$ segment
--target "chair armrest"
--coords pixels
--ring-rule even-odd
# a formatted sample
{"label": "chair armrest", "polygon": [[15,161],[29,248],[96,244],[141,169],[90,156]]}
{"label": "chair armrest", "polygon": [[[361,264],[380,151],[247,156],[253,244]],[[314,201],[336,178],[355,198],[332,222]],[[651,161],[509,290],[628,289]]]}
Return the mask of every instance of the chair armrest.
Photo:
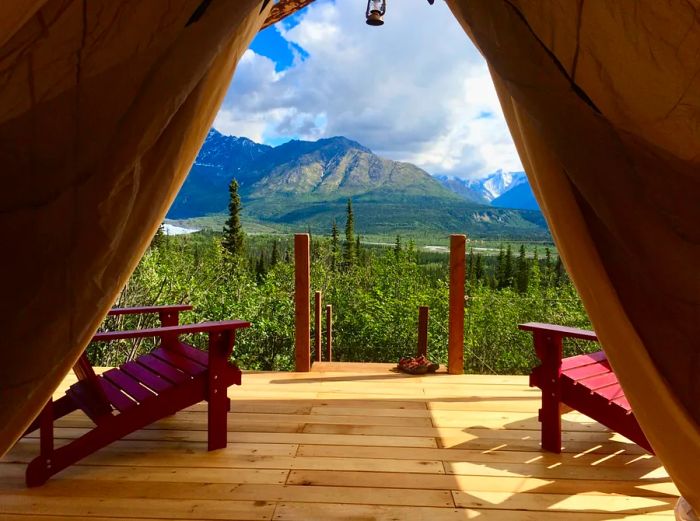
{"label": "chair armrest", "polygon": [[98,333],[92,338],[92,342],[108,342],[113,340],[156,337],[176,337],[181,335],[199,333],[220,333],[226,331],[234,331],[238,329],[250,327],[250,323],[245,321],[237,320],[228,320],[230,321],[206,322],[196,324],[192,324],[135,330],[104,332]]}
{"label": "chair armrest", "polygon": [[140,307],[112,308],[108,313],[109,316],[142,314],[159,313],[166,313],[188,311],[194,308],[190,305],[183,305],[144,306]]}
{"label": "chair armrest", "polygon": [[592,331],[569,327],[543,323],[525,323],[518,326],[520,330],[532,332],[534,334],[544,334],[547,336],[554,338],[570,338],[594,341],[598,340],[597,335]]}

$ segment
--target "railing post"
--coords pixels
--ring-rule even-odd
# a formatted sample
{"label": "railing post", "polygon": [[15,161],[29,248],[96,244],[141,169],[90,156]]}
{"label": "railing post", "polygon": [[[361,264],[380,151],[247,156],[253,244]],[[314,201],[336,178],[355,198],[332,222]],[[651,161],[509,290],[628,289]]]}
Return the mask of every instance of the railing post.
{"label": "railing post", "polygon": [[418,356],[423,356],[427,357],[428,333],[429,307],[425,306],[419,306],[418,331],[418,347],[417,352]]}
{"label": "railing post", "polygon": [[310,372],[310,244],[309,234],[294,234],[295,281],[295,372]]}
{"label": "railing post", "polygon": [[322,347],[321,343],[322,331],[322,311],[321,307],[322,303],[322,291],[316,291],[314,300],[315,308],[314,338],[315,354],[315,362],[322,362]]}
{"label": "railing post", "polygon": [[448,346],[448,374],[463,374],[464,370],[464,313],[465,291],[465,267],[466,235],[450,235],[450,276],[449,299],[449,323]]}
{"label": "railing post", "polygon": [[332,313],[332,305],[326,305],[326,362],[332,362],[332,338],[333,334]]}

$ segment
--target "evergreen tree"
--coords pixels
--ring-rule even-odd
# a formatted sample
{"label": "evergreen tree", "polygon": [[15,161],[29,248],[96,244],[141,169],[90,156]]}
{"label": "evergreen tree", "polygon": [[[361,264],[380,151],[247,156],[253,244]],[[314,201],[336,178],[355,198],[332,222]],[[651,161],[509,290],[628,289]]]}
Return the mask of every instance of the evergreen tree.
{"label": "evergreen tree", "polygon": [[161,223],[156,231],[156,232],[150,243],[149,248],[157,248],[161,247],[164,243],[166,239],[163,222]]}
{"label": "evergreen tree", "polygon": [[273,243],[270,260],[270,267],[272,267],[276,265],[279,261],[278,245],[277,240],[274,240]]}
{"label": "evergreen tree", "polygon": [[540,264],[537,247],[535,248],[532,261],[532,266],[531,268],[529,285],[528,289],[538,293],[541,285],[541,277]]}
{"label": "evergreen tree", "polygon": [[516,265],[516,273],[515,282],[516,288],[519,293],[523,293],[527,292],[529,279],[529,268],[524,244],[521,244]]}
{"label": "evergreen tree", "polygon": [[508,244],[506,248],[504,267],[503,271],[504,277],[504,287],[512,287],[513,283],[513,278],[514,273],[513,266],[513,257],[512,253],[511,244]]}
{"label": "evergreen tree", "polygon": [[416,253],[416,247],[415,242],[413,239],[409,239],[409,241],[406,252],[408,257],[411,261],[415,262],[416,258],[415,259]]}
{"label": "evergreen tree", "polygon": [[345,232],[344,257],[345,266],[349,268],[353,266],[355,259],[354,218],[351,199],[348,199],[347,206],[347,211]]}
{"label": "evergreen tree", "polygon": [[475,283],[474,266],[474,252],[472,247],[469,252],[467,259],[467,265],[466,280],[471,284]]}
{"label": "evergreen tree", "polygon": [[339,234],[336,220],[334,219],[333,221],[331,237],[331,270],[336,271],[337,267],[337,263],[339,256]]}
{"label": "evergreen tree", "polygon": [[361,246],[360,237],[358,234],[356,237],[355,244],[355,248],[354,255],[355,253],[356,262],[361,264],[362,262],[362,254],[363,254]]}
{"label": "evergreen tree", "polygon": [[493,278],[497,287],[501,288],[505,287],[505,272],[504,274],[505,266],[505,251],[502,243],[499,248],[499,253],[496,261],[496,265],[494,271]]}
{"label": "evergreen tree", "polygon": [[552,267],[553,269],[552,262],[551,251],[549,247],[545,247],[545,260],[544,271],[542,279],[543,279],[544,287],[547,288],[550,286],[552,278]]}
{"label": "evergreen tree", "polygon": [[395,241],[394,250],[394,254],[397,261],[400,257],[401,251],[401,236],[397,234]]}
{"label": "evergreen tree", "polygon": [[222,245],[233,257],[244,257],[245,249],[244,237],[245,237],[240,220],[241,202],[238,193],[238,183],[234,177],[229,186],[229,216],[224,227]]}
{"label": "evergreen tree", "polygon": [[482,257],[479,252],[476,256],[474,271],[475,280],[480,281],[484,279],[485,274],[483,265],[482,261]]}
{"label": "evergreen tree", "polygon": [[558,256],[554,271],[554,283],[557,287],[561,286],[564,281],[564,267],[560,256]]}
{"label": "evergreen tree", "polygon": [[265,259],[263,250],[261,250],[259,258],[256,264],[255,272],[257,283],[262,283],[266,274]]}

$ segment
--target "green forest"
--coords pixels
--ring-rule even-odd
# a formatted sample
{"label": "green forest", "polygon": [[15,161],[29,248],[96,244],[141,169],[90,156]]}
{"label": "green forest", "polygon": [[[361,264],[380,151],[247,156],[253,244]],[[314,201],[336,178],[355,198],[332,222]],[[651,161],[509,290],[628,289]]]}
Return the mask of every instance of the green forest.
{"label": "green forest", "polygon": [[[223,232],[206,231],[180,236],[166,236],[159,230],[115,305],[119,307],[179,303],[193,304],[195,310],[182,314],[182,323],[236,318],[250,321],[252,326],[238,335],[233,358],[246,370],[292,370],[294,365],[294,292],[293,237],[284,235],[245,235],[238,217],[241,205],[233,186],[229,218]],[[418,306],[430,306],[428,358],[446,364],[448,300],[448,254],[421,250],[410,240],[397,235],[393,247],[365,243],[355,232],[353,208],[348,200],[347,216],[343,224],[328,223],[328,236],[311,235],[311,299],[315,291],[322,291],[323,305],[330,304],[333,310],[333,361],[396,362],[400,357],[416,354]],[[468,247],[465,316],[465,373],[524,374],[537,364],[530,334],[518,331],[517,324],[532,321],[591,328],[584,308],[558,257],[550,247],[527,247],[521,244],[504,243],[496,254],[485,255]],[[92,344],[87,351],[94,365],[116,366],[150,348],[148,343],[114,343],[108,345]],[[121,316],[107,318],[104,329],[120,329],[151,326],[148,318]],[[598,349],[590,343],[565,345],[567,355]]]}

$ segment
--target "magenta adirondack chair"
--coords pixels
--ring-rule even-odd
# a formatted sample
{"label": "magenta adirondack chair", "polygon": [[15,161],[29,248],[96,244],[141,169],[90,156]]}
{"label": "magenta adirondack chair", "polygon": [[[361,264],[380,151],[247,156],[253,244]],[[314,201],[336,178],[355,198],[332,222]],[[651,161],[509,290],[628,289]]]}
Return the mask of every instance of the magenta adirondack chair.
{"label": "magenta adirondack chair", "polygon": [[519,324],[519,329],[532,333],[536,354],[542,363],[530,373],[530,386],[542,389],[542,407],[539,411],[542,448],[560,454],[562,445],[561,426],[562,406],[567,406],[584,414],[626,437],[653,454],[653,450],[641,429],[619,383],[603,351],[562,359],[563,338],[597,341],[597,335],[592,331],[541,323]]}
{"label": "magenta adirondack chair", "polygon": [[[241,371],[229,361],[234,344],[236,330],[251,326],[248,322],[237,320],[185,325],[178,325],[180,312],[193,309],[186,305],[112,309],[109,315],[159,313],[161,327],[130,331],[121,331],[98,333],[92,340],[105,342],[121,339],[160,338],[160,345],[150,353],[97,376],[84,353],[73,368],[79,382],[70,387],[64,396],[55,401],[50,400],[25,434],[40,428],[40,455],[30,462],[26,472],[26,484],[31,487],[43,484],[53,475],[109,444],[156,421],[204,400],[208,401],[208,450],[223,448],[227,443],[227,413],[230,407],[227,391],[229,385],[241,385]],[[95,423],[95,427],[82,436],[58,448],[54,447],[53,425],[55,420],[77,409],[81,410]],[[201,351],[180,340],[180,335],[206,333],[209,337],[208,352]]]}

